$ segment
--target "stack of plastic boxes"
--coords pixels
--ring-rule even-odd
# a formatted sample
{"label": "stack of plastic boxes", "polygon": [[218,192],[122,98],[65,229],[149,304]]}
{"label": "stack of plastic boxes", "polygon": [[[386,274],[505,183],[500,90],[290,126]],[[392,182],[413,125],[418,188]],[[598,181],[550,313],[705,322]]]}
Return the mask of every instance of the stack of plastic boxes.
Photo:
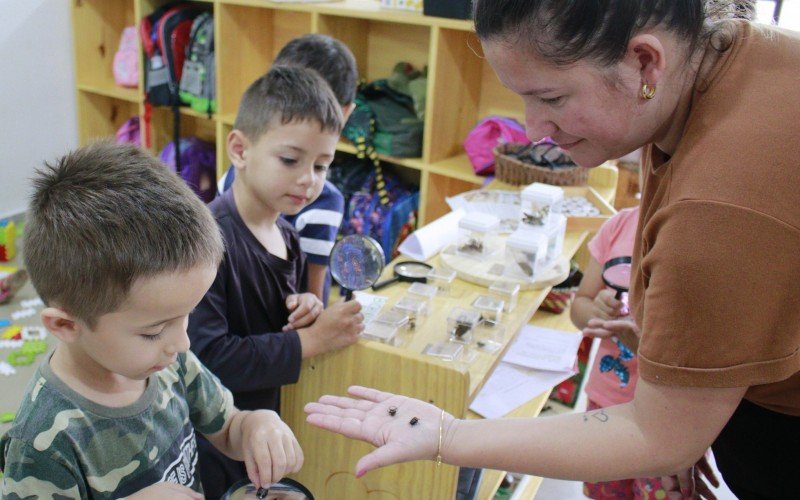
{"label": "stack of plastic boxes", "polygon": [[519,279],[533,281],[546,269],[555,263],[562,253],[566,226],[566,217],[561,213],[564,196],[563,190],[559,187],[541,183],[535,183],[526,187],[521,193],[521,217],[519,227],[506,241],[506,251],[508,259],[506,274]]}

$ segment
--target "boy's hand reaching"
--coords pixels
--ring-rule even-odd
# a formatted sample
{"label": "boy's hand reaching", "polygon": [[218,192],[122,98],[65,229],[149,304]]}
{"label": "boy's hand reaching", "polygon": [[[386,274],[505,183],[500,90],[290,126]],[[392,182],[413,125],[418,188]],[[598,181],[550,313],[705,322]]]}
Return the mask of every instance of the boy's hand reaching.
{"label": "boy's hand reaching", "polygon": [[167,482],[157,483],[124,498],[131,500],[145,500],[150,499],[154,500],[169,499],[203,500],[203,495],[185,486]]}
{"label": "boy's hand reaching", "polygon": [[356,342],[360,333],[364,330],[364,317],[361,313],[361,304],[356,300],[337,302],[321,312],[314,323],[309,327],[298,330],[302,347],[302,356],[306,358],[348,346]]}
{"label": "boy's hand reaching", "polygon": [[311,293],[291,294],[286,299],[286,306],[290,314],[288,318],[288,323],[283,327],[283,331],[294,330],[308,326],[312,324],[324,309],[323,304],[317,296]]}
{"label": "boy's hand reaching", "polygon": [[303,452],[293,433],[274,411],[268,410],[257,410],[248,413],[241,424],[242,440],[242,452],[248,476],[251,482],[258,487],[267,487],[285,476],[299,471],[303,464],[304,460]]}

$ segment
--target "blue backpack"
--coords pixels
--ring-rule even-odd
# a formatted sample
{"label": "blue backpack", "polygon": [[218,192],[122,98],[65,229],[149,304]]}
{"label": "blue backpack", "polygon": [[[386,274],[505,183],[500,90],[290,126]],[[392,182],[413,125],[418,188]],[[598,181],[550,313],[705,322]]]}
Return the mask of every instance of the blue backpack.
{"label": "blue backpack", "polygon": [[351,195],[347,203],[343,225],[341,231],[341,235],[360,234],[371,236],[381,245],[387,262],[398,255],[397,248],[404,238],[416,228],[419,200],[419,192],[407,188],[393,175],[383,173],[381,166],[377,165],[375,169],[369,174],[361,189]]}

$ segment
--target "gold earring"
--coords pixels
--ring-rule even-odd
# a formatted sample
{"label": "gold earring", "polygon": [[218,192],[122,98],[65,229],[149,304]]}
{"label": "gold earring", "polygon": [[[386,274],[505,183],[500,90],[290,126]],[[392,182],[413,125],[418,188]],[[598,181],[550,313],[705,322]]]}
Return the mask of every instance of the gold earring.
{"label": "gold earring", "polygon": [[651,86],[646,83],[642,85],[641,92],[642,97],[647,100],[650,100],[654,98],[656,93],[656,86],[655,84]]}

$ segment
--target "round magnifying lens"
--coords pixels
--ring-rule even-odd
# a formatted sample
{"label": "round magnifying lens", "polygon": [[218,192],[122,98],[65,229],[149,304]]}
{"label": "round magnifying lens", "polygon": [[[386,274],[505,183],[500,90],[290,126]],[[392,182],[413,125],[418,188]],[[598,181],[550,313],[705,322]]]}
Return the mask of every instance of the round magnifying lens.
{"label": "round magnifying lens", "polygon": [[397,264],[394,269],[397,274],[404,277],[416,279],[420,279],[424,278],[427,279],[427,275],[432,269],[430,265],[420,262],[403,262]]}
{"label": "round magnifying lens", "polygon": [[272,484],[268,489],[259,489],[247,480],[240,481],[231,486],[229,490],[222,496],[222,500],[314,500],[313,496],[307,488],[296,481],[284,477],[280,482]]}
{"label": "round magnifying lens", "polygon": [[405,261],[396,263],[393,268],[393,277],[378,283],[376,283],[372,286],[373,290],[378,290],[393,283],[400,281],[403,282],[427,282],[427,276],[433,267],[423,262],[415,261]]}
{"label": "round magnifying lens", "polygon": [[347,301],[352,297],[352,291],[365,289],[371,287],[381,275],[384,265],[384,259],[383,252],[379,244],[373,239],[367,236],[359,235],[349,235],[338,241],[332,249],[329,262],[332,276],[346,292]]}
{"label": "round magnifying lens", "polygon": [[630,256],[624,256],[611,259],[604,264],[602,274],[603,282],[608,286],[616,291],[615,298],[619,300],[623,293],[628,292],[631,278],[631,262],[632,260]]}

